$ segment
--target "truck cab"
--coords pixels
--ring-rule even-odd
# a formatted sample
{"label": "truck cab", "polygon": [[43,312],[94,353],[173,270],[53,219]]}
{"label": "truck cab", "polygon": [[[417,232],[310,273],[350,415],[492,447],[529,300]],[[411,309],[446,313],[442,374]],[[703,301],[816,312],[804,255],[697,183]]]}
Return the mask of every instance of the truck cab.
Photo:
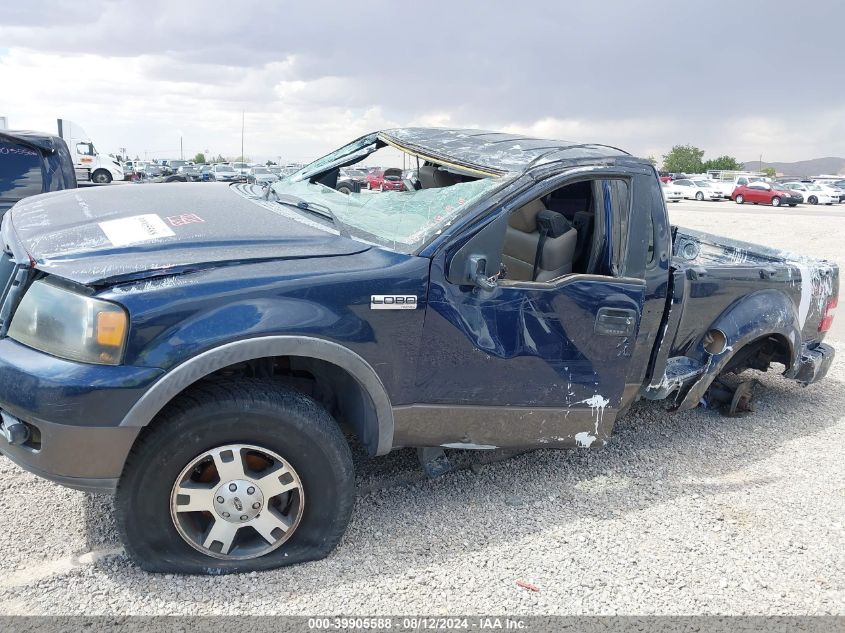
{"label": "truck cab", "polygon": [[52,135],[29,131],[0,130],[0,210],[0,217],[18,201],[33,195],[66,189],[72,189],[77,187],[71,154],[63,140]]}
{"label": "truck cab", "polygon": [[72,153],[77,181],[101,184],[108,184],[114,181],[122,181],[125,175],[123,167],[117,160],[110,156],[100,154],[95,147],[93,142],[84,130],[79,126],[71,121],[63,119],[57,119],[59,136],[65,140]]}

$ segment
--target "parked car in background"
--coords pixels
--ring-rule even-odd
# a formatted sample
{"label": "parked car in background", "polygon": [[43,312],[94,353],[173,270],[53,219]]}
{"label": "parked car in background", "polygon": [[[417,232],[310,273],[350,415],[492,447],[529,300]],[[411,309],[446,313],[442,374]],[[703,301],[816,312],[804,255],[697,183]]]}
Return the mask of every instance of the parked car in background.
{"label": "parked car in background", "polygon": [[685,192],[683,188],[675,186],[674,182],[668,181],[663,181],[661,178],[661,188],[663,192],[663,197],[666,202],[678,202],[682,200]]}
{"label": "parked car in background", "polygon": [[367,189],[377,189],[381,187],[383,180],[384,172],[382,168],[378,167],[372,167],[367,169],[366,184]]}
{"label": "parked car in background", "polygon": [[163,170],[165,174],[174,174],[178,173],[180,168],[184,166],[192,164],[191,162],[183,160],[168,160],[163,166]]}
{"label": "parked car in background", "polygon": [[189,181],[195,182],[202,180],[201,166],[192,164],[187,164],[179,167],[176,172],[176,175],[184,176]]}
{"label": "parked car in background", "polygon": [[244,162],[234,162],[230,165],[238,172],[238,174],[245,179],[248,175],[249,169],[250,169],[250,165]]}
{"label": "parked car in background", "polygon": [[402,171],[397,169],[395,173],[391,173],[395,170],[386,170],[383,180],[381,190],[384,191],[406,191],[407,188],[403,179],[402,178]]}
{"label": "parked car in background", "polygon": [[73,158],[64,140],[57,136],[28,131],[0,130],[0,217],[19,200],[33,195],[77,187]]}
{"label": "parked car in background", "polygon": [[839,187],[828,181],[814,181],[814,184],[818,186],[831,197],[832,201],[837,204],[845,201],[845,188]]}
{"label": "parked car in background", "polygon": [[124,181],[133,181],[141,179],[143,175],[139,170],[141,164],[138,162],[127,161],[122,165],[124,177],[123,178]]}
{"label": "parked car in background", "polygon": [[209,164],[198,165],[198,167],[200,174],[199,181],[206,182],[211,180],[211,173],[213,166]]}
{"label": "parked car in background", "polygon": [[143,175],[147,178],[153,178],[158,177],[164,175],[164,169],[159,165],[155,163],[147,163],[144,168]]}
{"label": "parked car in background", "polygon": [[342,168],[339,174],[339,178],[345,180],[352,180],[358,183],[362,187],[366,186],[367,182],[367,170],[358,168]]}
{"label": "parked car in background", "polygon": [[806,183],[795,181],[784,183],[780,183],[783,187],[788,188],[797,193],[801,196],[801,201],[811,205],[822,204],[830,205],[834,202],[832,196],[828,193],[819,185],[812,183]]}
{"label": "parked car in background", "polygon": [[[368,189],[381,191],[385,190],[404,191],[405,187],[401,180],[402,170],[398,168],[388,168],[374,167],[369,170],[366,177],[366,183]],[[387,184],[388,178],[390,184]]]}
{"label": "parked car in background", "polygon": [[769,204],[776,207],[786,204],[792,207],[803,201],[799,192],[791,190],[785,186],[778,183],[756,182],[747,185],[737,186],[730,197],[738,204],[743,204],[747,202],[755,204]]}
{"label": "parked car in background", "polygon": [[715,180],[707,178],[704,179],[710,187],[720,194],[723,199],[730,199],[732,193],[735,187],[733,183],[725,181]]}
{"label": "parked car in background", "polygon": [[247,182],[249,183],[261,185],[271,183],[277,180],[278,176],[271,171],[266,167],[262,167],[253,167],[248,170],[247,177]]}
{"label": "parked car in background", "polygon": [[240,173],[231,165],[227,164],[215,164],[210,171],[210,179],[214,181],[234,182],[241,179]]}
{"label": "parked car in background", "polygon": [[709,181],[704,179],[697,180],[687,179],[672,180],[672,184],[681,189],[684,193],[684,198],[702,201],[706,199],[719,200],[723,197],[721,189],[717,189],[711,185]]}

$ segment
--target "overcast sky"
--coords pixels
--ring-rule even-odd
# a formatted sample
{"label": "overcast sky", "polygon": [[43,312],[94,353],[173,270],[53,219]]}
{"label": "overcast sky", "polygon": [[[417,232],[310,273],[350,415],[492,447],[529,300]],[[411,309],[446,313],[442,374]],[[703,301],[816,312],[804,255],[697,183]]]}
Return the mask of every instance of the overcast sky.
{"label": "overcast sky", "polygon": [[798,3],[783,0],[691,3],[680,1],[486,2],[425,0],[420,2],[287,2],[231,0],[14,1],[0,8],[0,116],[8,116],[10,127],[54,131],[56,117],[72,119],[86,129],[101,151],[114,152],[121,146],[142,157],[177,157],[182,134],[186,156],[199,151],[239,155],[241,112],[246,111],[245,154],[255,160],[281,156],[283,161],[311,159],[372,129],[408,125],[479,127],[575,141],[610,143],[642,156],[662,156],[675,142],[696,144],[710,157],[728,153],[742,160],[796,160],[845,154],[845,2],[838,0]]}

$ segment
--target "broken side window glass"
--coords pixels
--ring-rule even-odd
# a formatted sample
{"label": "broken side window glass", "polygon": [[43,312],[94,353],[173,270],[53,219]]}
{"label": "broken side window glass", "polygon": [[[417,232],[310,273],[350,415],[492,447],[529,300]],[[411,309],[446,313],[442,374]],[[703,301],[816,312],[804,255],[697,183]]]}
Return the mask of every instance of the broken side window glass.
{"label": "broken side window glass", "polygon": [[372,133],[356,140],[314,161],[288,177],[288,181],[295,182],[301,181],[338,166],[363,158],[377,150],[377,133]]}

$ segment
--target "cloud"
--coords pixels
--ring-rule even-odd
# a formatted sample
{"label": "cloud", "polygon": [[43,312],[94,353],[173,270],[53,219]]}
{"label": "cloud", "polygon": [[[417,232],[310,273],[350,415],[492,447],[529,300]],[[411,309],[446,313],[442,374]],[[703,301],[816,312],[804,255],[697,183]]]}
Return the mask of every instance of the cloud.
{"label": "cloud", "polygon": [[785,1],[734,3],[716,0],[704,6],[660,0],[647,6],[619,0],[596,3],[489,3],[478,0],[403,5],[382,1],[355,4],[328,1],[319,4],[258,2],[86,0],[84,12],[63,2],[26,2],[5,9],[0,34],[6,54],[0,56],[0,85],[4,86],[3,111],[13,125],[49,126],[59,116],[78,120],[106,150],[126,146],[133,152],[178,149],[175,130],[184,131],[189,147],[231,154],[240,152],[240,113],[247,111],[248,152],[256,157],[286,155],[296,159],[310,158],[365,131],[364,126],[427,124],[504,129],[583,142],[605,142],[642,154],[664,154],[673,143],[695,143],[712,155],[732,153],[742,160],[763,153],[780,161],[845,153],[841,90],[834,66],[840,57],[843,4],[827,0],[813,4],[813,29],[797,28],[783,18],[795,7]]}

